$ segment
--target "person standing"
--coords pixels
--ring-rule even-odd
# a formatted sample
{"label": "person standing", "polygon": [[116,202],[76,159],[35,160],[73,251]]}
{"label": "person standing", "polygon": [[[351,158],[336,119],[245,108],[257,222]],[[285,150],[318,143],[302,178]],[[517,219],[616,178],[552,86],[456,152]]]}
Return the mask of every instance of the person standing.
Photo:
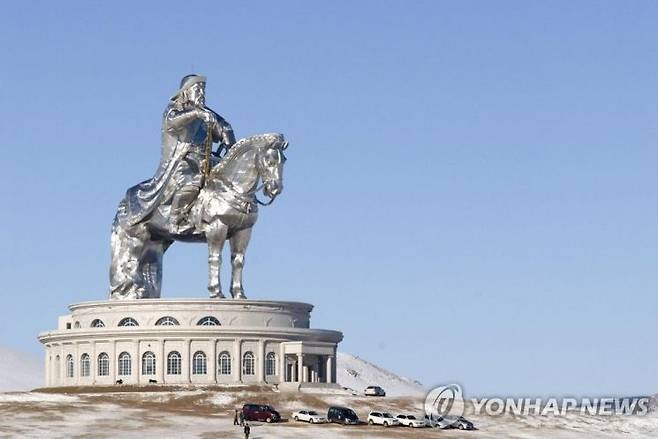
{"label": "person standing", "polygon": [[241,426],[243,426],[245,424],[244,419],[244,414],[242,410],[241,410],[239,414],[240,427]]}
{"label": "person standing", "polygon": [[244,426],[244,431],[245,439],[249,439],[250,431],[250,427],[247,422]]}
{"label": "person standing", "polygon": [[238,411],[236,408],[234,417],[234,421],[233,425],[235,426],[239,425],[238,416]]}

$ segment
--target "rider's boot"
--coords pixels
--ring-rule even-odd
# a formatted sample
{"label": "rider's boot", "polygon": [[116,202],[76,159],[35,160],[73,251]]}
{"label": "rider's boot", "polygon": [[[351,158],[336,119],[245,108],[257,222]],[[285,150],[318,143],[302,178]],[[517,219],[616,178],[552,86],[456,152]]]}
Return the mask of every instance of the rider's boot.
{"label": "rider's boot", "polygon": [[188,186],[180,189],[174,196],[172,200],[169,219],[169,227],[172,233],[180,233],[184,227],[184,221],[192,205],[199,193],[200,189],[195,186]]}

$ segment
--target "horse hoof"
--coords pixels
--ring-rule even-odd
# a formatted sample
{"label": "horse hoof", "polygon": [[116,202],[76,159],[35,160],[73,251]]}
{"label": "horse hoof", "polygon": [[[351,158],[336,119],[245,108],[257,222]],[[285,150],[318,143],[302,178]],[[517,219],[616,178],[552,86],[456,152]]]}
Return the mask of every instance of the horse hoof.
{"label": "horse hoof", "polygon": [[211,299],[222,299],[226,297],[220,292],[218,293],[211,293],[210,296]]}
{"label": "horse hoof", "polygon": [[233,299],[247,299],[247,298],[243,293],[240,293],[233,295]]}

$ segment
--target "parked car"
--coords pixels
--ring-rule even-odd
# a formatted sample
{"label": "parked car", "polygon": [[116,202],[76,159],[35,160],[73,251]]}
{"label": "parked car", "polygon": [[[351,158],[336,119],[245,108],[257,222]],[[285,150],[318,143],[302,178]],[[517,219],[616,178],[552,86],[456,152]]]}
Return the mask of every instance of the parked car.
{"label": "parked car", "polygon": [[335,423],[340,423],[345,425],[352,424],[359,424],[359,419],[355,412],[351,409],[346,407],[332,406],[328,410],[327,418],[328,422]]}
{"label": "parked car", "polygon": [[364,391],[365,396],[379,396],[384,397],[386,394],[384,390],[384,389],[379,386],[368,386]]}
{"label": "parked car", "polygon": [[458,416],[456,424],[452,424],[457,428],[461,430],[475,430],[474,424],[461,416]]}
{"label": "parked car", "polygon": [[457,417],[444,417],[430,418],[425,416],[428,425],[435,428],[446,429],[474,430],[475,430],[474,424],[461,416]]}
{"label": "parked car", "polygon": [[292,413],[292,418],[296,421],[302,421],[312,423],[323,423],[327,422],[327,418],[312,410],[300,410]]}
{"label": "parked car", "polygon": [[452,422],[452,421],[445,420],[443,417],[436,417],[425,415],[425,419],[426,425],[433,428],[446,429],[451,428]]}
{"label": "parked car", "polygon": [[383,412],[376,412],[372,411],[368,416],[368,423],[371,425],[383,425],[384,427],[395,426],[399,425],[400,423],[398,419],[394,417],[389,413]]}
{"label": "parked car", "polygon": [[245,404],[242,408],[245,419],[249,421],[272,422],[277,422],[281,420],[280,414],[272,407],[268,405],[252,404]]}
{"label": "parked car", "polygon": [[427,427],[428,425],[425,420],[416,418],[414,415],[398,414],[396,417],[401,425],[416,428]]}

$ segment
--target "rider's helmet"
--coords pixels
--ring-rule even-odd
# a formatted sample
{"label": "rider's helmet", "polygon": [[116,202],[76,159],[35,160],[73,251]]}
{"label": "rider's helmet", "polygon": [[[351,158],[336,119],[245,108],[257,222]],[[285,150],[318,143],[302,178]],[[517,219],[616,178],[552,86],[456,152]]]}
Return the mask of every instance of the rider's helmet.
{"label": "rider's helmet", "polygon": [[206,83],[206,77],[201,75],[194,74],[190,74],[183,77],[180,82],[179,89],[171,98],[173,100],[179,97],[181,93],[188,89],[193,85],[197,83]]}

